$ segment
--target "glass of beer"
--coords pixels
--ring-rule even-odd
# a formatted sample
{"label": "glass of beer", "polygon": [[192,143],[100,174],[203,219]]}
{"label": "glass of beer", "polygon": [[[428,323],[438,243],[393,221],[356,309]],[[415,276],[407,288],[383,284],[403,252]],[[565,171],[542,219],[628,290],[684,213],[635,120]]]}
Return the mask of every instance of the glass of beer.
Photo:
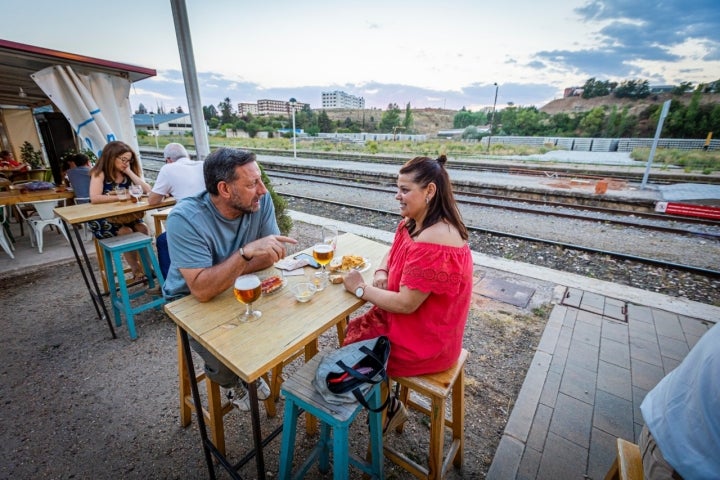
{"label": "glass of beer", "polygon": [[313,246],[313,258],[321,265],[322,269],[322,274],[325,279],[325,284],[327,284],[328,273],[326,270],[326,265],[330,263],[333,258],[334,254],[334,248],[332,245],[322,242],[324,243],[319,243]]}
{"label": "glass of beer", "polygon": [[235,297],[238,301],[246,306],[245,312],[239,315],[238,319],[241,323],[255,320],[261,317],[261,312],[257,310],[252,310],[252,303],[256,301],[261,295],[261,282],[258,276],[254,275],[244,275],[237,278],[234,284],[234,293]]}
{"label": "glass of beer", "polygon": [[333,247],[333,250],[336,250],[337,247],[338,229],[336,225],[324,225],[322,228],[322,234],[321,238],[323,243],[327,243]]}

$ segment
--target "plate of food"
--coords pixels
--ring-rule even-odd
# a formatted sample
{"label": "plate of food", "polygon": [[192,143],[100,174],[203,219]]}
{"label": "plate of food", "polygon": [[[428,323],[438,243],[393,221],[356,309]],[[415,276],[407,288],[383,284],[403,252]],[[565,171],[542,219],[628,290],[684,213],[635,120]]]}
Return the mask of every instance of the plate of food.
{"label": "plate of food", "polygon": [[345,255],[340,258],[337,258],[330,262],[327,269],[331,272],[347,273],[353,270],[355,270],[361,273],[367,271],[371,266],[371,262],[365,257],[354,255]]}
{"label": "plate of food", "polygon": [[280,277],[276,275],[272,275],[265,278],[261,281],[261,289],[263,295],[270,295],[275,293],[279,291],[286,285],[287,281]]}

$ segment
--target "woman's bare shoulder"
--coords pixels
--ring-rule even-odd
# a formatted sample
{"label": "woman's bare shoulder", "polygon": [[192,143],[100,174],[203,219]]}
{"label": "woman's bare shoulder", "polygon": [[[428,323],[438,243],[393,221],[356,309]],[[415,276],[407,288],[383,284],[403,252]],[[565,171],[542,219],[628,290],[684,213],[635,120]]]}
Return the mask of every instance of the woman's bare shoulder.
{"label": "woman's bare shoulder", "polygon": [[460,235],[459,231],[452,225],[445,222],[437,222],[437,223],[429,227],[421,232],[416,241],[458,247],[464,246],[465,242]]}

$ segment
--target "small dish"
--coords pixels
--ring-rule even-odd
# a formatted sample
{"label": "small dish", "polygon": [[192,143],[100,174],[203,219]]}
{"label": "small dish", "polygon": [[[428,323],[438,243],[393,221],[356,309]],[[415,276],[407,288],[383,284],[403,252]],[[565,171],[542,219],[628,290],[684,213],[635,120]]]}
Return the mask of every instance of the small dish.
{"label": "small dish", "polygon": [[271,275],[262,279],[261,284],[262,296],[272,295],[283,289],[286,286],[287,282],[283,277],[275,275]]}
{"label": "small dish", "polygon": [[355,270],[361,273],[363,273],[371,268],[371,263],[369,259],[363,256],[363,263],[357,267],[349,269],[342,269],[342,256],[341,258],[337,258],[331,261],[327,269],[331,272],[335,272],[345,274],[352,270]]}
{"label": "small dish", "polygon": [[311,300],[317,290],[314,284],[307,282],[303,282],[294,285],[290,288],[297,301],[301,303],[305,303]]}

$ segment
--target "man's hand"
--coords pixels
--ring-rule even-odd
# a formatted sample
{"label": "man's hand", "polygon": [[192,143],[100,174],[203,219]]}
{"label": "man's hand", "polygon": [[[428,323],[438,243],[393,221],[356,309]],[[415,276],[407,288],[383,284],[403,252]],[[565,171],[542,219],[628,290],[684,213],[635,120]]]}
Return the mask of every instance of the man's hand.
{"label": "man's hand", "polygon": [[286,244],[298,244],[297,240],[289,237],[278,235],[270,235],[244,245],[243,249],[245,256],[254,259],[257,257],[263,257],[268,260],[271,264],[278,261],[286,256]]}

